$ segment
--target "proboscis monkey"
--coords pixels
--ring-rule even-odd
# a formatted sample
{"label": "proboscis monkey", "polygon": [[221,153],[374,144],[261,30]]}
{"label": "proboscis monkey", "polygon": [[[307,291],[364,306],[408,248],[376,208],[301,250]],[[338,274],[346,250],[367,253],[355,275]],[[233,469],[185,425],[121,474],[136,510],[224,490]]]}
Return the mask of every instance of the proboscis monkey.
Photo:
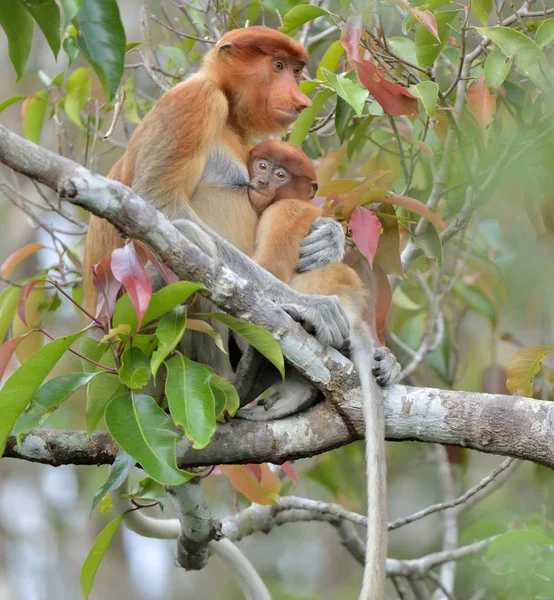
{"label": "proboscis monkey", "polygon": [[[306,295],[293,290],[259,268],[247,256],[252,256],[258,217],[247,196],[248,175],[246,161],[255,138],[283,132],[311,102],[299,89],[298,84],[308,57],[301,45],[286,35],[266,27],[252,27],[228,32],[207,55],[200,71],[164,94],[136,129],[124,153],[108,176],[131,187],[143,198],[162,210],[185,235],[207,252],[214,253],[236,272],[259,287],[273,300],[311,326],[322,343],[341,348],[349,337],[348,324],[337,299]],[[106,221],[92,216],[85,248],[84,273],[85,300],[88,307],[94,310],[96,295],[91,274],[91,266],[110,257],[112,250],[122,244],[119,233]],[[303,246],[303,262],[311,268],[342,259],[344,251],[344,234],[331,219],[319,219]],[[188,350],[192,358],[210,364],[222,374],[230,375],[230,366],[225,356],[210,344],[196,343]]]}
{"label": "proboscis monkey", "polygon": [[[305,50],[288,36],[265,27],[252,27],[228,32],[206,56],[203,66],[197,74],[165,93],[137,128],[124,154],[108,176],[131,187],[144,199],[166,214],[183,233],[205,251],[217,256],[239,275],[251,281],[270,298],[308,325],[323,344],[343,347],[349,336],[348,322],[337,298],[308,295],[292,289],[258,266],[248,257],[253,253],[258,217],[248,199],[247,155],[257,138],[282,133],[311,102],[299,89],[298,83],[307,58]],[[342,260],[344,253],[344,235],[339,224],[330,219],[317,219],[302,247],[300,263],[304,271]],[[94,311],[96,293],[91,278],[91,266],[111,257],[111,251],[122,243],[119,233],[105,220],[91,217],[85,250],[84,281],[86,305]],[[231,374],[230,365],[212,344],[196,343],[189,350],[191,358],[212,365],[221,374]],[[224,337],[227,333],[214,323]]]}
{"label": "proboscis monkey", "polygon": [[[261,215],[253,260],[296,289],[305,293],[338,295],[351,328],[351,356],[360,378],[366,434],[366,449],[368,512],[368,521],[365,571],[361,598],[379,600],[384,597],[386,552],[387,548],[385,435],[382,391],[376,381],[383,385],[394,383],[400,369],[393,356],[385,347],[375,356],[375,341],[363,317],[368,305],[368,293],[356,272],[345,264],[333,264],[305,273],[295,273],[301,242],[315,220],[321,216],[323,210],[310,203],[317,190],[317,180],[311,160],[297,146],[279,141],[265,141],[253,148],[248,161],[250,181],[249,196],[253,206]],[[253,420],[266,420],[279,418],[298,411],[317,398],[317,389],[295,371],[287,371],[287,383],[278,385],[274,394],[254,408],[241,410],[239,417]],[[396,367],[391,369],[387,367],[391,360]],[[368,372],[371,364],[375,378]],[[291,395],[291,377],[295,394]]]}

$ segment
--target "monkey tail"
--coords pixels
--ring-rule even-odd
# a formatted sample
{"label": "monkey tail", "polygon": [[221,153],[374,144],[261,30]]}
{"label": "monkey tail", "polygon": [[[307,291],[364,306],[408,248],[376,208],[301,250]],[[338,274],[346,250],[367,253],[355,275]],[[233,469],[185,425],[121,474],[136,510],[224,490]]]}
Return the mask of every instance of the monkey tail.
{"label": "monkey tail", "polygon": [[386,467],[383,394],[368,366],[373,364],[373,344],[370,332],[363,327],[359,330],[352,330],[351,355],[359,376],[361,386],[365,434],[367,480],[367,536],[364,575],[360,600],[383,600],[386,575],[386,558],[388,537],[386,515]]}

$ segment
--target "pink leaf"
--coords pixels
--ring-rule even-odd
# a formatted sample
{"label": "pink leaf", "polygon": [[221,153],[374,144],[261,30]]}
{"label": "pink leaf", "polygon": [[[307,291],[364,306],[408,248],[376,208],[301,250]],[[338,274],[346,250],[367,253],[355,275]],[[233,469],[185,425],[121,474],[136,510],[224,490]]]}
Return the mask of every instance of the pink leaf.
{"label": "pink leaf", "polygon": [[43,244],[35,243],[30,243],[17,250],[4,260],[0,268],[0,272],[3,278],[8,278],[19,264],[31,255],[44,248]]}
{"label": "pink leaf", "polygon": [[341,38],[341,42],[347,53],[352,60],[356,61],[358,57],[358,50],[360,43],[360,39],[362,23],[362,19],[361,14],[348,19],[342,30]]}
{"label": "pink leaf", "polygon": [[422,24],[426,27],[429,32],[440,42],[441,41],[439,36],[437,23],[434,14],[428,10],[422,11],[416,8],[414,8],[412,13],[415,18]]}
{"label": "pink leaf", "polygon": [[252,473],[257,481],[260,483],[262,479],[262,469],[260,464],[245,464],[247,465],[243,465],[244,469]]}
{"label": "pink leaf", "polygon": [[26,336],[21,336],[19,337],[13,338],[7,341],[0,346],[0,379],[1,379],[5,371],[14,352],[19,344]]}
{"label": "pink leaf", "polygon": [[152,292],[151,283],[144,264],[139,258],[132,242],[127,241],[124,247],[116,249],[112,252],[111,263],[111,269],[114,276],[125,288],[128,293],[133,304],[140,324],[148,307]]}
{"label": "pink leaf", "polygon": [[25,285],[22,289],[19,299],[17,307],[17,313],[20,320],[28,327],[29,327],[26,321],[26,303],[30,293],[35,286],[40,283],[43,283],[42,280],[33,280]]}
{"label": "pink leaf", "polygon": [[144,244],[138,240],[134,240],[134,244],[138,247],[145,253],[146,257],[160,273],[164,279],[167,284],[175,283],[175,282],[179,281],[179,277],[168,267],[164,264],[158,260],[151,250]]}
{"label": "pink leaf", "polygon": [[95,316],[100,320],[105,315],[109,321],[113,313],[118,294],[121,288],[121,284],[113,275],[110,264],[110,259],[106,259],[92,267],[93,271],[93,281],[97,291],[97,304]]}
{"label": "pink leaf", "polygon": [[298,475],[291,462],[287,461],[281,465],[281,468],[293,482],[295,488],[298,484],[299,480]]}
{"label": "pink leaf", "polygon": [[374,213],[367,209],[360,207],[356,207],[352,213],[350,224],[354,241],[362,254],[365,256],[371,267],[378,245],[381,227],[381,223],[379,219]]}

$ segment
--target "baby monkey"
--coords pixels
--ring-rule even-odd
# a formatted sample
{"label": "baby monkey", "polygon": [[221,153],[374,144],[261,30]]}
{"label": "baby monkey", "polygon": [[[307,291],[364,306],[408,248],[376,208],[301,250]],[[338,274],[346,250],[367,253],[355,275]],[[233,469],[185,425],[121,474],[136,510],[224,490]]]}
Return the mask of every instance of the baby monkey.
{"label": "baby monkey", "polygon": [[[376,349],[373,334],[364,319],[365,312],[372,307],[369,295],[357,273],[345,264],[332,264],[304,273],[295,272],[301,244],[316,218],[322,216],[322,210],[311,203],[318,189],[315,171],[311,160],[301,149],[289,143],[270,140],[255,146],[249,154],[249,200],[260,216],[253,259],[260,265],[296,290],[306,293],[338,296],[351,327],[350,354],[359,375],[366,435],[366,449],[368,513],[366,560],[362,598],[369,597],[370,589],[378,582],[379,590],[372,589],[375,598],[383,597],[387,543],[385,438],[382,390],[376,381],[383,385],[395,384],[400,369],[393,355],[385,348]],[[266,420],[284,417],[307,407],[317,399],[317,389],[295,370],[287,370],[287,379],[272,396],[254,408],[239,411],[239,417],[255,420]],[[375,377],[369,372],[370,365],[374,365],[372,370]]]}

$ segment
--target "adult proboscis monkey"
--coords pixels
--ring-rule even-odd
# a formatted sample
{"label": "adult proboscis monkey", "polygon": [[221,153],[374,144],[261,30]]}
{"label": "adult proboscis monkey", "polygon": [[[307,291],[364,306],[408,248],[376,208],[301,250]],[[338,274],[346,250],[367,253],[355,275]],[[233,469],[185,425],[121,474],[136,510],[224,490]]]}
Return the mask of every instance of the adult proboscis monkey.
{"label": "adult proboscis monkey", "polygon": [[[350,267],[341,263],[333,264],[304,273],[295,273],[301,242],[315,220],[321,216],[322,210],[310,202],[317,191],[317,181],[312,162],[300,148],[286,142],[271,140],[260,143],[251,150],[248,163],[250,180],[249,197],[253,206],[261,216],[255,245],[254,260],[298,291],[338,296],[351,328],[350,354],[360,377],[365,428],[368,510],[368,518],[365,571],[361,598],[382,599],[384,594],[387,540],[386,503],[386,462],[384,436],[383,394],[377,382],[384,386],[394,383],[400,371],[393,355],[384,347],[375,353],[376,343],[364,318],[366,311],[371,308],[369,294],[357,273]],[[266,420],[280,418],[304,408],[317,400],[318,390],[296,371],[287,371],[286,385],[277,383],[274,393],[253,408],[241,409],[239,417],[252,420]],[[374,378],[368,371],[373,363]]]}
{"label": "adult proboscis monkey", "polygon": [[[309,324],[322,343],[342,347],[348,338],[348,324],[336,298],[310,296],[295,292],[255,265],[246,255],[252,255],[258,218],[247,197],[248,173],[245,163],[254,138],[282,132],[311,101],[299,90],[298,83],[308,56],[302,46],[284,34],[265,27],[253,27],[228,32],[207,55],[200,71],[163,95],[137,128],[125,152],[108,176],[130,186],[142,197],[164,212],[185,235],[204,249],[223,259],[231,269],[256,284],[271,298]],[[122,242],[117,230],[106,221],[92,216],[85,248],[84,283],[86,305],[94,309],[96,292],[92,283],[91,266],[107,258]],[[319,219],[305,244],[303,262],[313,267],[342,259],[344,235],[331,219]],[[193,358],[211,364],[223,374],[229,373],[229,366],[207,343],[192,349]]]}

